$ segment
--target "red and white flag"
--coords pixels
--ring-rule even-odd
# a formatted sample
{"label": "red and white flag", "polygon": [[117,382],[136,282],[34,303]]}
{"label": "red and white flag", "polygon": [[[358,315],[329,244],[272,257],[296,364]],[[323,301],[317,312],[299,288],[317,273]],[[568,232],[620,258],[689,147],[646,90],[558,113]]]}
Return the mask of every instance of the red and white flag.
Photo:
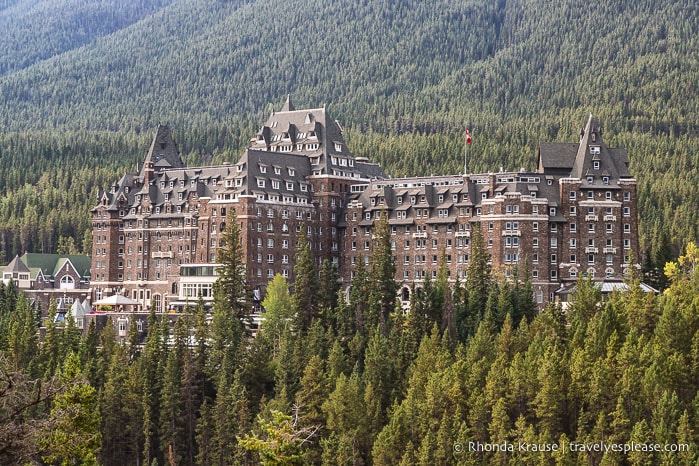
{"label": "red and white flag", "polygon": [[466,127],[465,132],[465,138],[466,144],[470,145],[472,140],[471,137],[468,127],[467,129]]}

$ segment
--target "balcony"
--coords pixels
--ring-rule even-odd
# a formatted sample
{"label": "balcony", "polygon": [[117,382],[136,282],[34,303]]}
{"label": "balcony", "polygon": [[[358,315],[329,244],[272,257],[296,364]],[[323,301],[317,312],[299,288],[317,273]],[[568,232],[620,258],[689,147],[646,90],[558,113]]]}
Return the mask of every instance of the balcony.
{"label": "balcony", "polygon": [[506,230],[502,231],[502,236],[516,236],[520,237],[521,235],[521,231],[519,230]]}
{"label": "balcony", "polygon": [[152,258],[156,259],[165,258],[174,258],[174,252],[172,251],[163,251],[161,252],[153,252],[152,254]]}
{"label": "balcony", "polygon": [[413,233],[412,237],[415,238],[427,238],[427,233],[425,232],[415,232],[417,233]]}
{"label": "balcony", "polygon": [[594,214],[587,214],[585,217],[585,221],[589,221],[587,222],[594,221],[598,221],[598,216]]}
{"label": "balcony", "polygon": [[617,252],[617,248],[613,247],[606,247],[602,250],[606,254],[616,254]]}
{"label": "balcony", "polygon": [[590,254],[594,254],[598,253],[598,248],[590,246],[589,246],[585,248],[585,253]]}
{"label": "balcony", "polygon": [[605,215],[604,217],[604,221],[611,222],[615,222],[616,220],[616,216],[614,215]]}
{"label": "balcony", "polygon": [[470,237],[470,231],[458,231],[455,233],[455,237]]}

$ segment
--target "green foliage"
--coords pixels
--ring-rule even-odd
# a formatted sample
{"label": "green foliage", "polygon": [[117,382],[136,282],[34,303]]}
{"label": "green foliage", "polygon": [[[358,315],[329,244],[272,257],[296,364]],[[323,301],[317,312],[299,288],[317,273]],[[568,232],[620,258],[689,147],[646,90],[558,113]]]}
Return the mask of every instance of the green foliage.
{"label": "green foliage", "polygon": [[304,333],[308,330],[313,320],[318,314],[318,304],[317,300],[318,286],[318,276],[311,252],[310,245],[307,233],[307,229],[303,223],[301,226],[301,232],[298,237],[295,254],[296,259],[294,267],[294,289],[293,298],[295,313],[295,327],[297,331]]}
{"label": "green foliage", "polygon": [[313,432],[304,428],[298,429],[293,417],[278,411],[272,411],[270,421],[260,420],[260,433],[245,436],[241,443],[244,448],[258,453],[262,464],[266,466],[290,466],[303,464],[302,446],[308,441]]}
{"label": "green foliage", "polygon": [[[171,461],[181,464],[461,464],[505,462],[575,464],[581,461],[685,464],[695,462],[699,412],[699,323],[696,298],[699,292],[693,245],[678,260],[676,274],[660,297],[640,296],[636,278],[629,277],[630,290],[611,295],[604,303],[592,282],[580,279],[577,293],[565,311],[553,305],[529,318],[525,283],[490,281],[485,312],[472,334],[454,341],[444,323],[445,296],[453,295],[455,309],[465,305],[461,285],[443,279],[426,283],[407,316],[399,307],[387,315],[386,333],[359,326],[350,339],[337,332],[350,305],[341,301],[312,321],[304,333],[283,327],[276,355],[262,333],[253,341],[241,333],[228,341],[225,323],[240,322],[237,317],[208,324],[201,304],[195,314],[181,314],[171,333],[169,316],[149,315],[146,341],[140,353],[118,344],[110,321],[98,337],[93,328],[83,336],[66,334],[67,326],[50,329],[39,350],[35,339],[37,322],[24,297],[14,300],[14,291],[5,288],[5,304],[14,303],[15,310],[5,309],[2,341],[8,342],[0,355],[0,437],[6,445],[0,456],[6,463],[41,459],[57,463],[162,464]],[[691,446],[687,452],[630,452],[626,457],[615,452],[462,452],[453,450],[456,443],[467,445],[469,441],[500,444],[567,442],[587,445],[595,442],[681,444]],[[279,302],[291,302],[284,280],[276,280],[280,295],[268,302],[271,313]],[[370,309],[370,303],[354,295],[356,309]],[[365,277],[355,285],[368,290],[377,285]],[[48,348],[58,348],[55,359],[49,358]],[[58,365],[51,376],[51,361]]]}
{"label": "green foliage", "polygon": [[72,382],[70,386],[62,393],[53,399],[50,415],[54,420],[51,430],[45,433],[44,437],[40,438],[39,443],[43,451],[42,460],[66,466],[74,464],[97,465],[97,452],[101,444],[100,420],[96,390],[82,377],[79,358],[72,352],[66,359],[58,379],[64,383]]}

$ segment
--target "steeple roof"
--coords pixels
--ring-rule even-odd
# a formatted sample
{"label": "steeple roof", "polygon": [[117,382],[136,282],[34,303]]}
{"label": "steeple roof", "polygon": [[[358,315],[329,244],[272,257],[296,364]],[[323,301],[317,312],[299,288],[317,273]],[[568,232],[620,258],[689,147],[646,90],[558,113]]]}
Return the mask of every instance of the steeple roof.
{"label": "steeple roof", "polygon": [[153,168],[156,170],[171,168],[183,168],[184,164],[179,154],[177,146],[172,137],[170,129],[167,125],[160,124],[157,128],[150,147],[145,159],[144,165],[141,171],[141,175],[148,168]]}
{"label": "steeple roof", "polygon": [[30,271],[27,267],[21,260],[18,254],[4,269],[5,272],[18,272],[26,273]]}
{"label": "steeple roof", "polygon": [[290,94],[289,94],[284,105],[281,110],[281,112],[283,112],[294,111],[295,109],[291,100],[291,98]]}

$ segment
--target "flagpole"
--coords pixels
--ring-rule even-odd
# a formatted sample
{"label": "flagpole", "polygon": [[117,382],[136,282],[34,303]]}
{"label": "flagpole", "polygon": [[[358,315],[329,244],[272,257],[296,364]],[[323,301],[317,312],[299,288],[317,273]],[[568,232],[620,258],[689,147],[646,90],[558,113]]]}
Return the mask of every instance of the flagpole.
{"label": "flagpole", "polygon": [[464,175],[468,175],[468,149],[471,142],[471,139],[470,132],[468,128],[468,124],[467,124],[465,129],[464,150]]}

